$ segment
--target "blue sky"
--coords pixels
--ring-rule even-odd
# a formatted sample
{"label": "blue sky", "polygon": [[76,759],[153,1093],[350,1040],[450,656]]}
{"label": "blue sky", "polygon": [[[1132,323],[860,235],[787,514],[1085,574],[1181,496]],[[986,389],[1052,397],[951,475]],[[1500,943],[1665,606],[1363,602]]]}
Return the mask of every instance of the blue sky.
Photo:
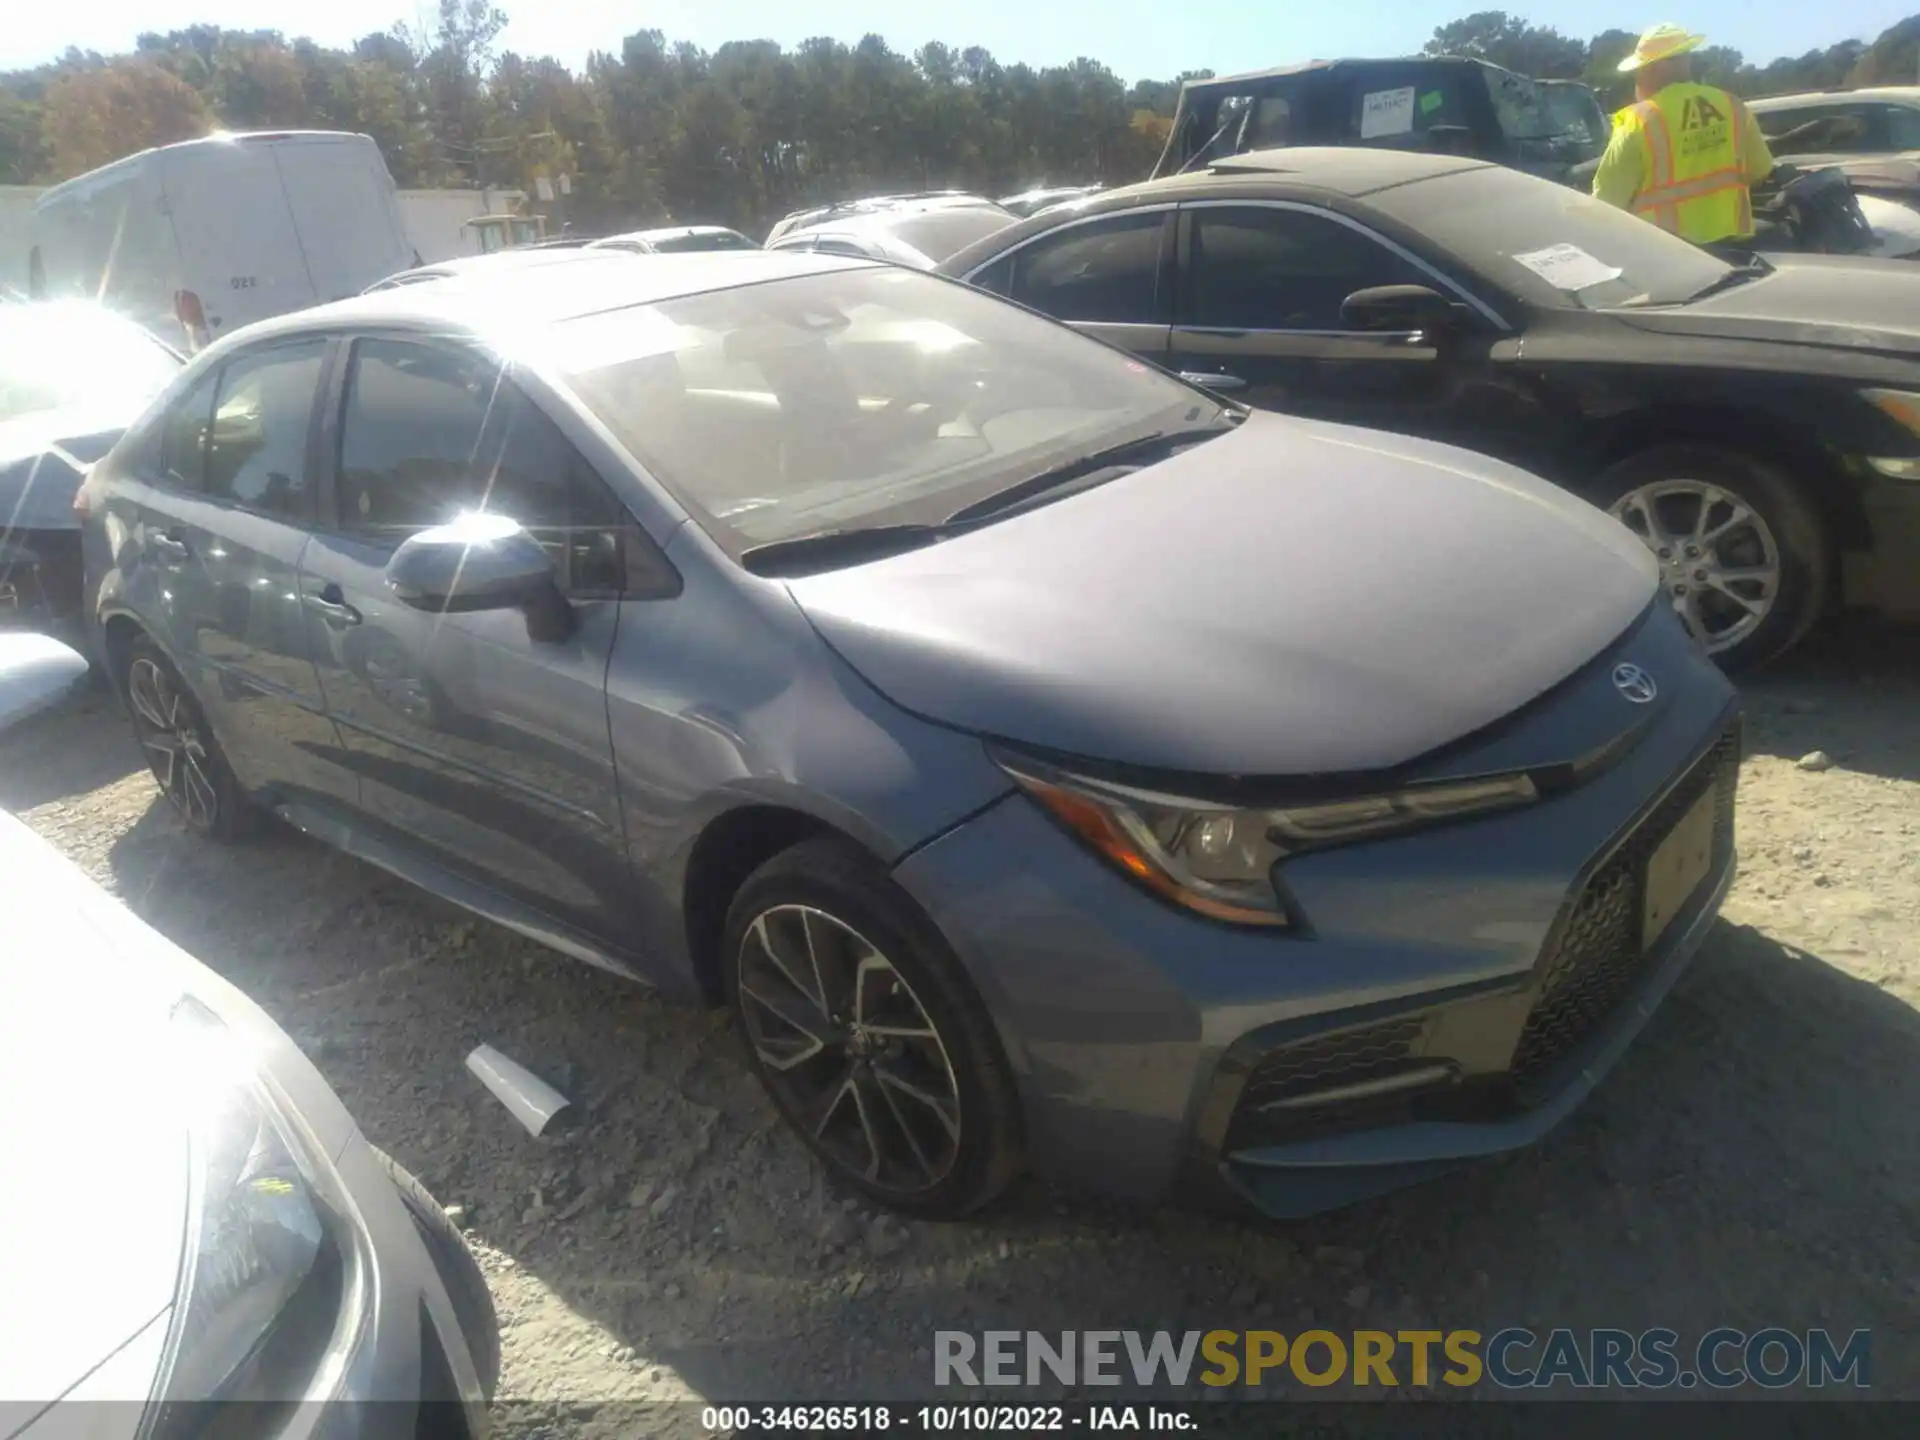
{"label": "blue sky", "polygon": [[[1002,60],[1051,65],[1089,54],[1129,80],[1203,67],[1225,72],[1342,54],[1392,54],[1418,49],[1438,24],[1478,9],[1501,8],[1499,0],[1029,0],[975,0],[958,7],[918,7],[893,0],[650,0],[628,6],[596,0],[500,0],[511,20],[505,43],[526,54],[550,54],[575,66],[593,49],[615,49],[625,33],[652,27],[711,49],[728,40],[765,37],[789,44],[821,33],[850,41],[876,30],[898,49],[911,50],[927,40],[984,45]],[[110,52],[129,48],[136,33],[209,22],[236,29],[276,29],[334,45],[429,13],[414,0],[329,0],[319,7],[276,0],[84,0],[73,7],[17,0],[0,31],[0,70],[41,63],[73,45]],[[1685,0],[1661,11],[1619,10],[1566,0],[1518,0],[1506,9],[1581,38],[1613,26],[1636,30],[1672,18],[1760,61],[1856,37],[1868,39],[1920,7],[1920,0],[1853,0],[1833,6],[1772,0]]]}

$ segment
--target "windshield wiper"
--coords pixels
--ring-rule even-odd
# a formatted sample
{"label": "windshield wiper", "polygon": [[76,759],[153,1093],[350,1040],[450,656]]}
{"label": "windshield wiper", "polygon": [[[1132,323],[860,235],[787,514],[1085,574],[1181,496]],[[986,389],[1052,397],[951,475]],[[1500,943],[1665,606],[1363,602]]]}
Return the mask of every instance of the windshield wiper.
{"label": "windshield wiper", "polygon": [[1165,450],[1206,439],[1232,428],[1245,416],[1229,411],[1230,420],[1217,427],[1198,427],[1170,432],[1158,431],[1088,453],[1017,482],[959,509],[937,523],[895,523],[827,529],[751,546],[740,554],[740,564],[752,574],[793,576],[881,558],[954,537],[1019,510],[1077,480],[1098,477],[1100,473]]}
{"label": "windshield wiper", "polygon": [[1029,502],[1080,479],[1147,457],[1164,458],[1162,452],[1224,432],[1230,425],[1218,428],[1197,428],[1171,432],[1157,431],[1079,456],[1014,483],[951,513],[942,524],[946,526],[961,525],[1021,509]]}
{"label": "windshield wiper", "polygon": [[1775,267],[1761,255],[1754,254],[1707,285],[1687,296],[1681,303],[1692,303],[1774,272]]}
{"label": "windshield wiper", "polygon": [[942,525],[903,523],[829,529],[752,546],[740,554],[740,564],[751,573],[765,576],[806,574],[901,553],[948,537],[957,531]]}

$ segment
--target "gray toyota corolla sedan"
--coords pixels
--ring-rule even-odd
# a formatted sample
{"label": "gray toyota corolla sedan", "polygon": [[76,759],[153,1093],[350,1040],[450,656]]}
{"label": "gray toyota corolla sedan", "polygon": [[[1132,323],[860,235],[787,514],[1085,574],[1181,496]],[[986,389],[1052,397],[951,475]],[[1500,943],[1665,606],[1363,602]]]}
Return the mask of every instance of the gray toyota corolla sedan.
{"label": "gray toyota corolla sedan", "polygon": [[753,1065],[798,1135],[842,1181],[902,1210],[951,1215],[986,1202],[1024,1166],[1130,1198],[1212,1191],[1281,1215],[1323,1208],[1541,1137],[1625,1049],[1699,943],[1730,880],[1738,736],[1735,696],[1656,596],[1657,566],[1637,539],[1596,510],[1514,468],[1451,447],[1237,408],[1051,321],[939,278],[835,257],[704,254],[407,287],[252,326],[201,354],[84,488],[90,611],[156,777],[191,828],[227,840],[264,811],[569,954],[735,1011]]}

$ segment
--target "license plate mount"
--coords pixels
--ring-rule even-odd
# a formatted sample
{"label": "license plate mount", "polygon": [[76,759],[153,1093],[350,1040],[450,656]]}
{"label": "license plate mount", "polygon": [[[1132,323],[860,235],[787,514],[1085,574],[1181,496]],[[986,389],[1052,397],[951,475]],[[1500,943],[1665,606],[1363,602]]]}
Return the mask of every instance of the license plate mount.
{"label": "license plate mount", "polygon": [[1717,796],[1714,788],[1709,788],[1687,811],[1657,847],[1647,865],[1643,888],[1642,949],[1651,949],[1706,878],[1712,867]]}

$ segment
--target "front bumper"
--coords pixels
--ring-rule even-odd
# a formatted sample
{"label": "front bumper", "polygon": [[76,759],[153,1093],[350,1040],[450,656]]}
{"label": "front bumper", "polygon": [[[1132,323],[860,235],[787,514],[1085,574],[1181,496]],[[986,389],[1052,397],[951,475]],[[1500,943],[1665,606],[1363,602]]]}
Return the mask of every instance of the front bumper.
{"label": "front bumper", "polygon": [[[1197,1111],[1188,1178],[1197,1192],[1225,1189],[1277,1217],[1305,1215],[1415,1183],[1461,1163],[1534,1144],[1577,1108],[1624,1053],[1696,954],[1734,878],[1733,815],[1740,752],[1738,727],[1730,727],[1572,888],[1539,963],[1519,981],[1468,986],[1468,994],[1424,998],[1297,1034],[1285,1023],[1250,1033],[1228,1048]],[[1693,804],[1710,795],[1716,809],[1710,869],[1651,948],[1638,942],[1643,877],[1652,852]]]}
{"label": "front bumper", "polygon": [[[1733,875],[1732,812],[1738,761],[1738,706],[1718,674],[1702,674],[1674,695],[1629,751],[1588,782],[1520,811],[1297,859],[1285,865],[1286,884],[1315,929],[1311,939],[1216,925],[1177,912],[1127,884],[1016,796],[910,856],[894,873],[941,927],[987,1000],[1019,1081],[1033,1165],[1051,1178],[1142,1201],[1198,1192],[1284,1217],[1324,1210],[1541,1137],[1582,1100],[1630,1043],[1705,936]],[[1667,830],[1710,788],[1718,794],[1709,869],[1649,951],[1639,945],[1641,866]]]}

